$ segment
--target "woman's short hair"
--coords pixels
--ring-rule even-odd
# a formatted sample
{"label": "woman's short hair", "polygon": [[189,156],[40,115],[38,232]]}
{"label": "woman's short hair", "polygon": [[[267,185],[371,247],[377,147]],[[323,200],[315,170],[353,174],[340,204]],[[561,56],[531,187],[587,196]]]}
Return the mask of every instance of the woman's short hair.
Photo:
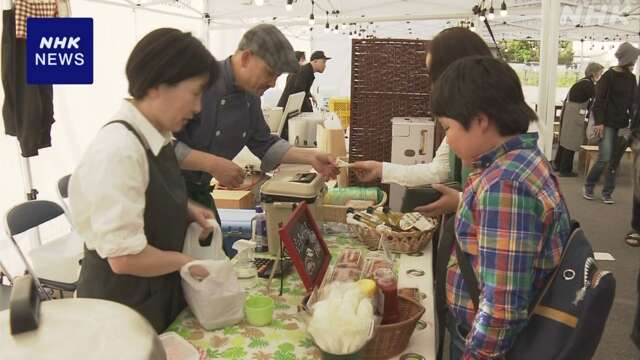
{"label": "woman's short hair", "polygon": [[598,63],[592,62],[590,62],[585,69],[585,77],[588,78],[592,79],[598,72],[604,69],[604,67]]}
{"label": "woman's short hair", "polygon": [[485,114],[501,135],[506,136],[526,133],[531,122],[537,120],[537,114],[526,104],[520,80],[514,70],[504,61],[490,57],[475,56],[461,59],[456,61],[447,68],[435,85],[432,97],[432,111],[434,116],[450,118],[460,123],[465,129],[469,129],[473,118],[481,114]]}
{"label": "woman's short hair", "polygon": [[146,35],[136,44],[129,57],[126,66],[126,74],[129,84],[128,90],[133,99],[141,99],[145,97],[150,89],[162,84],[173,85],[190,78],[203,75],[208,76],[209,80],[207,87],[218,77],[219,67],[214,57],[197,38],[190,33],[170,28],[161,28],[152,31]]}
{"label": "woman's short hair", "polygon": [[428,45],[428,50],[431,56],[431,61],[429,69],[432,83],[438,80],[447,67],[454,62],[459,59],[470,56],[493,56],[485,41],[477,34],[465,28],[459,27],[453,27],[444,30],[437,34]]}

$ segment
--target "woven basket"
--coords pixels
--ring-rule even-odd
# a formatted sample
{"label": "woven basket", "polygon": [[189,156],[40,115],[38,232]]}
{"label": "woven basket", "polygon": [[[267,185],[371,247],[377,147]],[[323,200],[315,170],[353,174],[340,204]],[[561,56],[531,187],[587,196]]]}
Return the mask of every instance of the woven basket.
{"label": "woven basket", "polygon": [[[436,217],[432,219],[436,221],[436,225],[433,229],[425,231],[397,232],[392,231],[386,232],[384,240],[387,247],[390,251],[400,253],[411,253],[420,251],[430,242],[438,228],[439,221]],[[365,245],[370,249],[378,249],[381,233],[375,229],[365,225],[349,224],[350,231]]]}
{"label": "woven basket", "polygon": [[[322,204],[321,209],[322,219],[326,222],[331,222],[346,223],[346,211],[351,206],[335,205],[328,205]],[[388,197],[387,193],[383,191],[383,198],[378,204],[370,205],[374,208],[382,207],[387,201]],[[367,208],[362,208],[352,207],[356,210],[363,210]]]}
{"label": "woven basket", "polygon": [[381,325],[375,328],[373,337],[363,349],[363,358],[370,359],[388,359],[398,355],[405,350],[414,331],[417,323],[424,313],[425,309],[421,304],[414,300],[403,296],[398,296],[401,321],[393,324]]}

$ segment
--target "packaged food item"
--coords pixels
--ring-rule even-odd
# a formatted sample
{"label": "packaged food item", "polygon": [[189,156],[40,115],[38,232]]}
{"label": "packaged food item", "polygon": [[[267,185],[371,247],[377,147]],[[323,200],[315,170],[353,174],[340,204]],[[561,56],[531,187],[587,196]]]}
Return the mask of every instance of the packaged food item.
{"label": "packaged food item", "polygon": [[363,271],[363,278],[373,278],[373,273],[379,269],[384,268],[392,270],[393,268],[393,263],[382,257],[371,257],[366,259],[364,264]]}
{"label": "packaged food item", "polygon": [[349,266],[360,269],[362,268],[362,251],[358,249],[348,248],[347,249],[343,249],[340,253],[338,257],[337,264],[349,265]]}
{"label": "packaged food item", "polygon": [[361,275],[361,269],[352,267],[348,264],[336,264],[333,269],[331,276],[331,282],[337,282],[335,281],[344,282],[354,282],[360,279]]}

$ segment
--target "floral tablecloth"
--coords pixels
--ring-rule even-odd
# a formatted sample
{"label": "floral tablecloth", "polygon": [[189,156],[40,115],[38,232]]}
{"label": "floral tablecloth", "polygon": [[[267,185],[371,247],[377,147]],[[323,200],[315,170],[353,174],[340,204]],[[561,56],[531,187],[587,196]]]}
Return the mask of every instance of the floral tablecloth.
{"label": "floral tablecloth", "polygon": [[[305,294],[305,289],[294,268],[291,273],[285,277],[283,285],[283,296],[277,296],[273,320],[269,326],[261,327],[250,326],[245,320],[237,325],[214,331],[208,331],[203,328],[188,308],[180,314],[167,330],[175,332],[195,346],[201,354],[201,359],[236,359],[259,360],[302,360],[321,359],[321,354],[306,331],[304,322],[298,312],[298,306]],[[349,234],[338,234],[336,235],[325,235],[324,238],[332,253],[332,264],[337,256],[342,248],[367,248],[363,245],[352,239]],[[267,280],[258,278],[257,285],[249,291],[249,295],[259,293],[266,293]],[[273,279],[271,294],[277,294],[280,286],[280,279]]]}

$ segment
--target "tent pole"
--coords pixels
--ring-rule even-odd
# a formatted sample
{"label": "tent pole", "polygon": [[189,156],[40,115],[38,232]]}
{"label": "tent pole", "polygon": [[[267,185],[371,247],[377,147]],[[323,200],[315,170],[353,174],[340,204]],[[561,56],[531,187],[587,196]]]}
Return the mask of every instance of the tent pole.
{"label": "tent pole", "polygon": [[556,82],[558,59],[560,16],[561,14],[560,7],[560,2],[556,0],[542,0],[542,19],[543,19],[540,42],[540,74],[538,92],[538,110],[540,138],[539,143],[540,147],[548,159],[551,159],[554,133]]}

